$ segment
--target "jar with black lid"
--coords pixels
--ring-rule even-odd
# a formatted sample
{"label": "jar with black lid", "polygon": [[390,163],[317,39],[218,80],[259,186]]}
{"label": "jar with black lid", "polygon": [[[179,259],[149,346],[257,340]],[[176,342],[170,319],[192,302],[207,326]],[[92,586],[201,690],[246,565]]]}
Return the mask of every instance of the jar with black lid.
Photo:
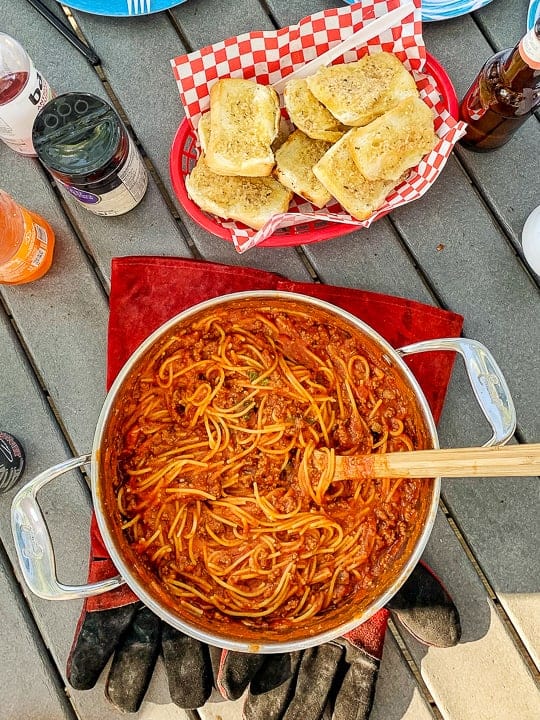
{"label": "jar with black lid", "polygon": [[107,216],[121,215],[132,209],[142,200],[147,187],[148,177],[145,165],[139,152],[117,113],[107,102],[90,93],[71,92],[62,94],[52,100],[38,113],[33,126],[32,140],[38,157],[52,176],[86,208],[98,215]]}

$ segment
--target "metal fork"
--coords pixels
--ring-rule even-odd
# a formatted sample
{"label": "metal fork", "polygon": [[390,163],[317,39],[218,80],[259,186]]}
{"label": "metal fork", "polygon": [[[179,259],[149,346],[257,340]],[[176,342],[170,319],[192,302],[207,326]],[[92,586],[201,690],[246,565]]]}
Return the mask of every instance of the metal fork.
{"label": "metal fork", "polygon": [[127,0],[128,15],[140,15],[152,12],[151,11],[151,0]]}

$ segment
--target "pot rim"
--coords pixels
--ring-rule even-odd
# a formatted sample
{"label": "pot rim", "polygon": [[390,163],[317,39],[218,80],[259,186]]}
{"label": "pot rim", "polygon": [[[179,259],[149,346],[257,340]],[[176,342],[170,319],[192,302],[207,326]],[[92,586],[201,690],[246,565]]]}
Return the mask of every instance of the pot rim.
{"label": "pot rim", "polygon": [[187,308],[164,323],[143,341],[126,362],[113,383],[102,407],[95,431],[90,464],[91,488],[94,509],[99,529],[106,547],[116,568],[134,593],[160,618],[182,632],[205,643],[230,650],[242,652],[256,652],[269,654],[296,651],[328,642],[349,632],[383,608],[405,582],[420,559],[432,531],[438,508],[441,484],[440,477],[434,479],[430,504],[423,527],[411,554],[398,575],[386,591],[369,605],[364,611],[338,626],[301,639],[278,641],[264,641],[257,643],[247,640],[237,640],[201,629],[179,618],[154,598],[124,560],[113,539],[106,518],[106,509],[104,505],[104,493],[100,492],[98,474],[105,429],[118,392],[136,363],[153,344],[176,324],[210,308],[238,300],[281,299],[303,302],[330,312],[351,323],[378,345],[398,367],[414,394],[423,416],[434,449],[440,447],[434,419],[423,391],[414,375],[397,352],[378,332],[354,315],[329,302],[299,293],[275,290],[258,290],[237,292],[218,296]]}

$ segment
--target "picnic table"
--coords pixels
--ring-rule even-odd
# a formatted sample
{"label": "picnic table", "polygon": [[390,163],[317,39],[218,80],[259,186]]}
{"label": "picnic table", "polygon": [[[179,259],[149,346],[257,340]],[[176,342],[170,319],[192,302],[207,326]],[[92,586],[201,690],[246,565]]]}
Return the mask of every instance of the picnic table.
{"label": "picnic table", "polygon": [[[27,452],[26,480],[67,458],[89,452],[105,393],[105,367],[111,259],[120,255],[158,255],[191,258],[269,270],[294,280],[332,284],[402,296],[464,315],[464,335],[488,346],[507,379],[518,412],[514,443],[539,441],[540,311],[537,277],[525,261],[521,248],[521,230],[528,215],[540,202],[538,171],[540,128],[537,117],[530,119],[503,149],[480,155],[457,146],[437,181],[424,197],[391,213],[371,226],[325,242],[286,247],[258,247],[240,256],[231,244],[203,230],[189,218],[175,196],[169,175],[169,152],[183,113],[169,59],[242,32],[287,26],[316,11],[340,5],[339,0],[191,0],[168,11],[137,18],[113,18],[72,11],[79,30],[101,57],[101,66],[94,68],[24,0],[0,0],[0,29],[18,38],[57,93],[81,89],[115,101],[141,150],[150,174],[149,188],[141,204],[124,216],[103,219],[87,211],[51,181],[37,160],[21,157],[0,143],[0,185],[19,202],[47,218],[57,235],[53,267],[42,280],[22,286],[0,286],[0,429],[16,434]],[[393,626],[387,632],[372,719],[526,720],[540,717],[540,699],[536,683],[540,654],[540,559],[538,549],[538,478],[443,479],[440,510],[424,556],[452,594],[460,612],[463,634],[459,645],[449,649],[426,648]],[[10,524],[10,502],[18,487],[0,497],[0,716],[6,720],[112,720],[120,715],[104,698],[104,679],[92,691],[74,691],[65,680],[66,662],[82,601],[53,602],[37,598],[24,584],[16,558]],[[426,49],[443,64],[461,98],[484,60],[497,50],[515,45],[524,32],[528,0],[495,0],[479,11],[423,26]],[[91,498],[85,481],[73,472],[45,490],[41,502],[55,544],[60,580],[77,583],[86,579]],[[438,430],[442,447],[482,444],[489,438],[487,426],[473,398],[462,365],[457,360]],[[160,663],[138,717],[154,720],[186,719],[187,714],[171,703]],[[208,705],[198,713],[206,720],[241,718],[241,702]],[[47,1],[52,10],[63,12],[54,0]]]}

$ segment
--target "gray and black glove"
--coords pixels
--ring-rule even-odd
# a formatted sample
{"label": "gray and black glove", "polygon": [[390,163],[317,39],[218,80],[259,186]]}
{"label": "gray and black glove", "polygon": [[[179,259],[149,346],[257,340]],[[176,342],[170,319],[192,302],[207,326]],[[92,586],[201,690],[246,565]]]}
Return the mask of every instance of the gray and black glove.
{"label": "gray and black glove", "polygon": [[[232,652],[209,646],[185,635],[162,621],[125,587],[85,601],[67,663],[67,679],[75,689],[89,689],[94,686],[111,656],[113,657],[106,684],[107,698],[122,712],[136,712],[144,699],[159,655],[163,658],[172,702],[185,709],[194,709],[217,699],[237,699],[247,691],[244,706],[245,720],[319,720],[324,717],[340,720],[367,720],[371,711],[388,618],[390,614],[420,642],[441,647],[452,646],[460,640],[460,625],[457,609],[443,586],[428,568],[420,563],[400,590],[385,607],[370,619],[342,638],[299,652],[268,655]],[[91,581],[112,576],[116,571],[94,527],[89,577]]]}
{"label": "gray and black glove", "polygon": [[[240,696],[242,690],[248,689],[243,712],[245,720],[320,720],[324,718],[335,720],[367,720],[371,712],[388,619],[390,615],[419,641],[427,645],[447,648],[458,643],[461,633],[458,611],[448,593],[428,567],[420,563],[400,590],[387,605],[370,619],[345,636],[333,641],[303,651],[290,654],[290,676],[273,688],[265,687],[263,679],[256,675],[251,683],[235,680],[233,693],[223,671],[215,684],[225,698],[234,699]],[[234,663],[237,677],[242,678],[242,654],[233,653],[234,659],[230,659],[230,653],[223,651],[222,664]]]}

